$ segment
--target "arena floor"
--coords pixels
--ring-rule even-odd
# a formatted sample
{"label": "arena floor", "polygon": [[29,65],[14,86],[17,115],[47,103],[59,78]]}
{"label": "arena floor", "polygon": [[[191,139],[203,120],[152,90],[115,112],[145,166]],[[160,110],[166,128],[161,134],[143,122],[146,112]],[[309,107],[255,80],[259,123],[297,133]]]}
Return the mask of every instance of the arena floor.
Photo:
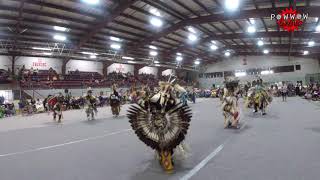
{"label": "arena floor", "polygon": [[33,116],[8,118],[0,121],[0,180],[7,180],[139,180],[186,179],[199,180],[295,180],[312,180],[319,179],[320,159],[319,153],[320,147],[320,106],[302,99],[293,97],[284,102],[276,98],[270,107],[267,116],[253,115],[251,110],[242,109],[242,128],[238,130],[223,130],[223,122],[218,99],[199,99],[199,103],[192,105],[193,113],[193,118],[187,141],[191,148],[191,154],[188,159],[176,162],[175,172],[171,174],[164,173],[154,158],[154,153],[140,141],[131,130],[125,114],[126,107],[123,107],[122,114],[119,118],[115,119],[111,117],[109,108],[100,109],[97,120],[89,122],[85,120],[85,114],[84,110],[64,112],[64,124],[58,125],[52,122],[52,117],[47,114],[42,114]]}

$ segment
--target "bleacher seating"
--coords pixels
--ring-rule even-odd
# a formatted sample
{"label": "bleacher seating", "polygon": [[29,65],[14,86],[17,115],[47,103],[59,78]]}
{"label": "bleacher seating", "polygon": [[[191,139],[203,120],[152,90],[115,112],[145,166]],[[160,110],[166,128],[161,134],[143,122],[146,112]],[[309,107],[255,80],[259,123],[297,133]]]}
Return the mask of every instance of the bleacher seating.
{"label": "bleacher seating", "polygon": [[[66,88],[89,87],[109,87],[116,83],[119,87],[128,88],[134,86],[138,87],[140,86],[147,85],[151,87],[157,86],[159,81],[162,80],[166,81],[169,77],[164,76],[157,78],[153,75],[147,74],[142,74],[135,76],[129,73],[115,73],[117,72],[109,73],[105,78],[97,72],[89,72],[73,71],[69,71],[67,75],[58,75],[55,71],[51,70],[41,70],[36,73],[23,73],[26,74],[25,80],[21,82],[21,86],[26,89],[36,88],[37,89],[53,89]],[[186,82],[179,80],[178,83],[184,86],[186,85]]]}

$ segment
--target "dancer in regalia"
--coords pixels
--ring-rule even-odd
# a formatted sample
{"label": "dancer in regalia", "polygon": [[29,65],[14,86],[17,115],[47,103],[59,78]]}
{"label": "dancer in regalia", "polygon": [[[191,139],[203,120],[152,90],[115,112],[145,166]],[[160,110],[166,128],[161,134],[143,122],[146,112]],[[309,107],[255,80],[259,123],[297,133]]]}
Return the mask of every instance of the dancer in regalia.
{"label": "dancer in regalia", "polygon": [[88,120],[90,120],[90,117],[92,121],[93,120],[95,119],[95,114],[96,116],[98,112],[97,109],[97,99],[96,97],[92,95],[92,91],[90,88],[87,92],[87,94],[84,98],[85,100],[85,104],[86,108],[85,110],[87,117]]}
{"label": "dancer in regalia", "polygon": [[160,89],[156,92],[144,93],[145,97],[139,99],[139,103],[135,105],[132,105],[128,111],[128,117],[132,127],[139,139],[156,151],[161,165],[165,171],[170,172],[173,170],[173,160],[172,160],[174,149],[178,149],[183,148],[183,146],[179,146],[185,138],[189,127],[192,115],[189,107],[180,103],[175,95],[175,91],[183,92],[183,88],[177,84],[173,85],[174,80],[170,82],[170,77],[168,82],[159,82]]}
{"label": "dancer in regalia", "polygon": [[119,93],[117,92],[116,85],[113,85],[112,90],[113,90],[112,95],[111,93],[109,100],[110,98],[110,103],[112,114],[115,116],[119,116],[120,111],[121,101]]}
{"label": "dancer in regalia", "polygon": [[240,115],[238,103],[238,99],[237,99],[236,95],[238,88],[238,80],[231,80],[227,79],[225,82],[224,94],[222,100],[222,107],[224,118],[224,128],[232,128],[236,129],[239,128],[239,123]]}
{"label": "dancer in regalia", "polygon": [[268,105],[272,102],[272,98],[269,94],[267,90],[264,88],[262,79],[258,79],[258,80],[252,82],[252,86],[249,90],[246,104],[247,104],[247,107],[252,107],[252,105],[254,109],[253,112],[256,113],[260,110],[262,115],[266,115],[266,109]]}

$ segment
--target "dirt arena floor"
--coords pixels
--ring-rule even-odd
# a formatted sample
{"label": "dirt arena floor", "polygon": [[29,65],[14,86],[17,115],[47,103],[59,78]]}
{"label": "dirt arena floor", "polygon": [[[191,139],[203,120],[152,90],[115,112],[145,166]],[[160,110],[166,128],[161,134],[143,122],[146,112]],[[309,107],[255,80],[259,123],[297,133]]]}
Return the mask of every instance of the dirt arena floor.
{"label": "dirt arena floor", "polygon": [[121,117],[113,118],[108,107],[99,109],[99,113],[97,119],[93,121],[86,121],[84,109],[65,112],[62,126],[56,124],[48,114],[40,114],[32,116],[18,116],[0,120],[0,180],[164,180],[168,179],[173,180],[272,180],[313,180],[320,179],[320,107],[314,102],[309,102],[300,98],[292,97],[285,103],[276,97],[268,110],[267,116],[262,116],[242,107],[241,118],[242,126],[240,130],[223,129],[223,121],[219,99],[198,99],[197,104],[191,104],[193,115],[190,131],[186,140],[191,149],[191,153],[187,159],[176,162],[175,171],[171,174],[164,173],[155,158],[153,151],[142,143],[131,130],[126,114],[127,105],[122,107]]}

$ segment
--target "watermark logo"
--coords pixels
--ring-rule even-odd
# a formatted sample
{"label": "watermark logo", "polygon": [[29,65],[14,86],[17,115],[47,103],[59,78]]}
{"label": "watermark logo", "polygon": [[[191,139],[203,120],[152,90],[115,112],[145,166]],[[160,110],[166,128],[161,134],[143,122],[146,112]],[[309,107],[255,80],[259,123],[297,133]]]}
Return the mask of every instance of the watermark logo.
{"label": "watermark logo", "polygon": [[277,14],[271,14],[271,20],[276,20],[279,27],[286,31],[291,32],[292,32],[299,29],[299,27],[303,25],[304,21],[308,18],[308,13],[301,13],[291,8],[286,8],[279,13]]}

